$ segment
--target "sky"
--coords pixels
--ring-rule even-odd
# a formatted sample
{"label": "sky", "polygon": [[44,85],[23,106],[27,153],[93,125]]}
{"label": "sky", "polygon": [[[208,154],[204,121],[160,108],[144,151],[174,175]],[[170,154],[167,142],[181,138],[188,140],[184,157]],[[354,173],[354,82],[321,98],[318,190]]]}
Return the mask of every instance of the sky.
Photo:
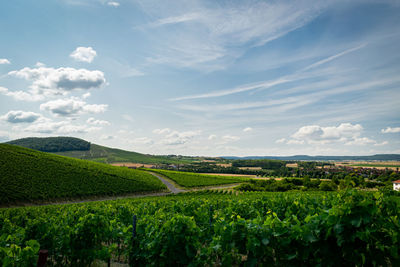
{"label": "sky", "polygon": [[31,136],[74,136],[98,144],[149,154],[170,154],[212,156],[363,155],[400,153],[400,1],[339,0],[329,1],[300,0],[296,1],[228,1],[78,0],[14,0],[0,2],[0,142]]}

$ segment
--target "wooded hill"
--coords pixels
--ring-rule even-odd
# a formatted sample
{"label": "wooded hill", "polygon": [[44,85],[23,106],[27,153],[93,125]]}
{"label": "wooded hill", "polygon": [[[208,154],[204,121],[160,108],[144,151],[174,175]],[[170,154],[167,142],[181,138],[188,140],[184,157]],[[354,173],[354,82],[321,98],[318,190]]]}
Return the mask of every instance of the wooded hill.
{"label": "wooded hill", "polygon": [[176,164],[188,162],[194,159],[190,158],[181,158],[169,156],[157,156],[144,154],[97,145],[81,139],[72,137],[45,137],[41,138],[37,137],[29,137],[27,138],[19,139],[7,142],[7,143],[45,152],[49,152],[65,156],[105,163],[126,162],[149,164]]}

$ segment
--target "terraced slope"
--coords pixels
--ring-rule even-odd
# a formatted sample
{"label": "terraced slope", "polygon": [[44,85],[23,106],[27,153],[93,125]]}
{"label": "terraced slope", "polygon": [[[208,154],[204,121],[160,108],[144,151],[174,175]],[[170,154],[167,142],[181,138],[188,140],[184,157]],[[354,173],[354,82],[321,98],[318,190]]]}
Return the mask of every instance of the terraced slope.
{"label": "terraced slope", "polygon": [[39,200],[48,200],[95,196],[116,195],[138,192],[160,191],[166,188],[157,178],[143,171],[111,166],[109,165],[82,160],[64,157],[48,153],[36,151],[29,149],[17,146],[5,144],[0,144],[0,204],[12,203],[18,201],[28,202]]}

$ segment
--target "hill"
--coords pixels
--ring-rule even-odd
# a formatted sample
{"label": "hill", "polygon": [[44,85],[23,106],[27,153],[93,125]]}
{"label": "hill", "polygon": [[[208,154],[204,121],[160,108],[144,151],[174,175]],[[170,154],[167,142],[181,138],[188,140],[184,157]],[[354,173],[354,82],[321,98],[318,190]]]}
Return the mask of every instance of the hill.
{"label": "hill", "polygon": [[310,156],[306,155],[284,156],[256,156],[240,157],[228,156],[223,158],[231,160],[236,160],[241,159],[239,160],[258,159],[272,159],[276,160],[295,161],[400,161],[400,154],[375,154],[377,155],[363,156]]}
{"label": "hill", "polygon": [[84,140],[78,138],[68,137],[48,137],[44,138],[34,137],[29,137],[6,142],[9,144],[17,145],[45,152],[58,152],[78,150],[79,151],[85,151],[90,150],[90,143]]}
{"label": "hill", "polygon": [[164,156],[157,156],[144,154],[113,148],[111,148],[94,144],[91,143],[90,150],[84,151],[73,151],[55,152],[55,154],[82,159],[90,160],[92,161],[104,163],[127,162],[139,163],[150,164],[177,164],[182,163],[190,161],[174,157]]}
{"label": "hill", "polygon": [[70,158],[33,150],[13,145],[5,144],[0,144],[0,205],[20,201],[27,202],[39,200],[47,200],[71,198],[94,196],[115,195],[137,192],[158,191],[165,189],[165,186],[156,178],[146,172],[113,166],[82,160]]}
{"label": "hill", "polygon": [[72,137],[29,137],[27,138],[19,139],[8,142],[7,143],[45,152],[51,152],[60,155],[104,163],[127,162],[150,164],[176,164],[188,162],[194,160],[194,158],[171,155],[172,156],[155,156],[128,151],[97,145],[81,139]]}

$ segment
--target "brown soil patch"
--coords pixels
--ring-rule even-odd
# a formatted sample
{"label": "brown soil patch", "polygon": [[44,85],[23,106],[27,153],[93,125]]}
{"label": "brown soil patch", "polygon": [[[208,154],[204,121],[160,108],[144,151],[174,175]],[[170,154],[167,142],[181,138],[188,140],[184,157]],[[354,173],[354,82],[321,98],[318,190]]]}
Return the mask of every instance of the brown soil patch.
{"label": "brown soil patch", "polygon": [[261,167],[239,167],[239,169],[244,170],[260,170],[263,168]]}
{"label": "brown soil patch", "polygon": [[286,167],[291,168],[297,168],[298,166],[298,164],[296,163],[290,163],[286,164]]}
{"label": "brown soil patch", "polygon": [[215,165],[217,165],[218,166],[227,168],[225,167],[232,167],[232,164],[230,163],[219,163]]}
{"label": "brown soil patch", "polygon": [[222,176],[232,176],[239,177],[254,178],[257,176],[255,175],[251,175],[237,174],[221,173],[198,173],[201,174],[211,175]]}
{"label": "brown soil patch", "polygon": [[147,168],[152,168],[156,166],[151,164],[134,163],[125,162],[123,163],[113,163],[110,165],[116,166],[127,167],[134,168],[138,168],[142,167]]}

